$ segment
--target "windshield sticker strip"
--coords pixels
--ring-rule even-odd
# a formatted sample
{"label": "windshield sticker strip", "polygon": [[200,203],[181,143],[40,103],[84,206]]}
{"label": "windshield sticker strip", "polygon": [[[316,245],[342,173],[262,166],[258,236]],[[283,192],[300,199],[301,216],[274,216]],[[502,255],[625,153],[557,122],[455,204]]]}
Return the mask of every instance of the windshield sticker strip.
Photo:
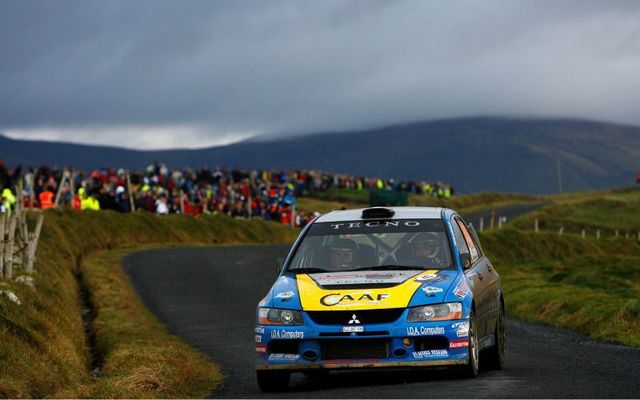
{"label": "windshield sticker strip", "polygon": [[445,232],[444,222],[440,219],[399,219],[397,220],[349,221],[332,222],[322,223],[314,223],[307,234],[311,236],[332,235],[355,234],[388,233],[430,232]]}

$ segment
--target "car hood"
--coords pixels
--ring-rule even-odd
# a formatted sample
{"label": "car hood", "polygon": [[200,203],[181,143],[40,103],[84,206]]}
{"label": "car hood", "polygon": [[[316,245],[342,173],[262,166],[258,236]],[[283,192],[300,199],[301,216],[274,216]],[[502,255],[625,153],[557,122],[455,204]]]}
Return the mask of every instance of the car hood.
{"label": "car hood", "polygon": [[[275,305],[283,302],[300,304],[301,309],[308,311],[355,310],[392,308],[398,308],[443,302],[450,287],[458,275],[457,270],[400,270],[398,271],[362,271],[308,274],[300,274],[281,279],[276,283],[272,292]],[[292,296],[296,301],[278,299],[278,296],[283,297],[282,293]],[[292,282],[295,281],[295,290]]]}

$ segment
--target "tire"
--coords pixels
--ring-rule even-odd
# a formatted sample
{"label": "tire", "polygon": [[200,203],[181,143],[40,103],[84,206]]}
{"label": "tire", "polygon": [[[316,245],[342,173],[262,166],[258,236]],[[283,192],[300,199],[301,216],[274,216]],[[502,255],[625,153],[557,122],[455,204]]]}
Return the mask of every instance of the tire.
{"label": "tire", "polygon": [[479,370],[479,350],[478,335],[475,318],[475,315],[473,311],[471,311],[469,319],[469,344],[468,349],[469,359],[469,363],[461,368],[461,376],[468,378],[473,378],[477,377]]}
{"label": "tire", "polygon": [[501,303],[500,311],[494,332],[494,345],[483,354],[483,366],[486,361],[486,365],[489,369],[500,370],[504,369],[505,365],[505,343],[506,339],[505,326],[505,316],[504,307]]}
{"label": "tire", "polygon": [[266,371],[258,370],[257,373],[257,380],[260,390],[267,392],[282,391],[287,390],[289,385],[291,376],[291,372],[287,371]]}

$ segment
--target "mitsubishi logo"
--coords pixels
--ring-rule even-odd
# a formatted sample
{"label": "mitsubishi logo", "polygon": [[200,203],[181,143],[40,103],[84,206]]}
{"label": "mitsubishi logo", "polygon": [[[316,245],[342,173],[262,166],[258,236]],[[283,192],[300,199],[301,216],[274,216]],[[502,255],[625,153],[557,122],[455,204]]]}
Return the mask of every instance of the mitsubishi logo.
{"label": "mitsubishi logo", "polygon": [[360,324],[360,322],[357,318],[356,314],[353,314],[351,320],[349,320],[348,324]]}

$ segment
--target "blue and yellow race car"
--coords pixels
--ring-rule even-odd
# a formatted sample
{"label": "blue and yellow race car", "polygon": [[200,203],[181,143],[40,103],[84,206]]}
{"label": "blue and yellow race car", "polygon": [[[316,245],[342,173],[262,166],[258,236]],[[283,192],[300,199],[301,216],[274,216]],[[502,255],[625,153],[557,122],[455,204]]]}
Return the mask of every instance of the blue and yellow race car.
{"label": "blue and yellow race car", "polygon": [[257,381],[262,390],[282,390],[288,386],[292,372],[312,373],[337,369],[362,368],[456,366],[465,376],[476,377],[480,360],[491,367],[500,369],[504,366],[505,343],[504,300],[499,275],[483,252],[475,232],[455,211],[449,209],[420,207],[375,207],[366,209],[335,211],[319,217],[305,227],[294,244],[272,288],[258,305],[255,333]]}

